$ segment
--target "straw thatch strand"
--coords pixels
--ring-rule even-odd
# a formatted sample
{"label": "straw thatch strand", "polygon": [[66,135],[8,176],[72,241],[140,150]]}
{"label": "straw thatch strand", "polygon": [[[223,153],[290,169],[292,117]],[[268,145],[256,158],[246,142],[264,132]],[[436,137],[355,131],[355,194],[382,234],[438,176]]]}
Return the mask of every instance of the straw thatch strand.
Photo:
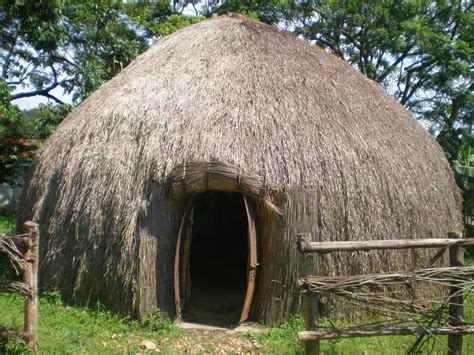
{"label": "straw thatch strand", "polygon": [[[256,203],[259,246],[256,291],[252,307],[252,317],[275,324],[299,308],[297,233],[309,232],[315,241],[364,240],[406,237],[413,238],[446,237],[448,231],[461,231],[460,198],[451,169],[440,146],[407,111],[376,84],[336,57],[295,37],[245,17],[235,15],[220,17],[196,24],[162,39],[73,110],[46,142],[36,156],[23,197],[21,222],[30,219],[41,223],[41,286],[59,288],[69,300],[84,304],[99,300],[106,305],[126,314],[145,315],[158,308],[174,315],[173,288],[173,261],[179,224],[187,201],[192,194],[217,189],[244,193]],[[337,253],[317,259],[317,275],[346,275],[395,270],[425,262],[434,254],[430,251],[370,253]]]}

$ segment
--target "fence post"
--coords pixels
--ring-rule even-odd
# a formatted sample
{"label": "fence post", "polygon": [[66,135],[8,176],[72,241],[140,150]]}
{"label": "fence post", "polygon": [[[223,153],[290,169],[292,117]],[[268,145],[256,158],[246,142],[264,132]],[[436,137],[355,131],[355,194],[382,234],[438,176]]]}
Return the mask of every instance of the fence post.
{"label": "fence post", "polygon": [[[305,330],[310,331],[317,330],[319,327],[319,320],[320,316],[319,307],[319,296],[308,291],[303,293],[302,308],[305,324]],[[303,257],[301,273],[302,277],[314,274],[314,257],[312,253],[303,253]],[[316,355],[320,355],[320,344],[319,340],[310,340],[305,342],[305,350],[306,354]],[[306,242],[311,242],[311,233],[300,233],[298,236],[298,244],[300,245]]]}
{"label": "fence post", "polygon": [[31,289],[32,297],[25,300],[25,310],[24,331],[28,338],[28,350],[32,352],[36,350],[37,340],[38,301],[38,265],[39,243],[39,225],[33,222],[29,221],[24,223],[25,231],[30,234],[29,238],[27,240],[27,248],[24,254],[24,259],[26,262],[26,268],[24,272],[24,283],[28,285]]}
{"label": "fence post", "polygon": [[[449,318],[449,324],[452,326],[460,326],[464,323],[463,316],[463,288],[458,286],[456,282],[453,282],[450,289]],[[453,246],[449,248],[450,267],[460,267],[464,266],[464,250],[463,246]],[[449,355],[462,355],[463,336],[461,335],[449,335],[448,338]],[[452,232],[448,233],[448,238],[461,239],[462,237],[459,233]]]}

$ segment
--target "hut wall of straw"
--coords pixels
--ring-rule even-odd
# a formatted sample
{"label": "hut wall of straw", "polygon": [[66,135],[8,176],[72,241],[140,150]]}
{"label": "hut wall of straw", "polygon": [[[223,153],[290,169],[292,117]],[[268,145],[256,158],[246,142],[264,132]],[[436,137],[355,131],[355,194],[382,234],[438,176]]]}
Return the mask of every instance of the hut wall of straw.
{"label": "hut wall of straw", "polygon": [[[189,193],[217,189],[241,191],[256,201],[261,254],[257,287],[252,314],[274,324],[298,308],[296,234],[310,231],[315,240],[355,240],[393,238],[445,237],[449,231],[461,231],[460,197],[450,167],[440,147],[400,104],[385,94],[380,87],[337,58],[294,37],[242,16],[222,16],[189,27],[162,39],[78,106],[62,123],[37,154],[22,200],[22,221],[33,219],[42,226],[41,281],[43,288],[56,287],[72,302],[86,305],[98,301],[120,312],[137,316],[151,313],[156,307],[173,314],[172,265],[183,204]],[[340,254],[325,257],[317,266],[316,274],[338,275],[405,268],[415,261],[423,262],[428,255],[397,254]]]}

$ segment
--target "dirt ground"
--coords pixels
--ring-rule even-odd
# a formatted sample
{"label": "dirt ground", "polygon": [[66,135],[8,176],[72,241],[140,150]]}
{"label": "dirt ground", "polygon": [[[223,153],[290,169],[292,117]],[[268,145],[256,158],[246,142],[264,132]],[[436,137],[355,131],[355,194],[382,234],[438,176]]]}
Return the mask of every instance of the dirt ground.
{"label": "dirt ground", "polygon": [[152,339],[145,339],[140,341],[139,339],[129,339],[129,342],[140,342],[140,349],[144,352],[148,353],[152,352],[173,353],[189,353],[194,354],[201,353],[224,354],[236,353],[243,354],[260,354],[263,346],[253,339],[247,334],[243,332],[238,332],[226,330],[190,329],[184,329],[183,335],[178,338],[163,338],[158,340]]}
{"label": "dirt ground", "polygon": [[220,330],[187,330],[185,335],[178,339],[169,340],[165,338],[159,341],[159,345],[165,351],[167,350],[172,352],[203,353],[225,354],[234,353],[247,353],[258,354],[262,346],[255,341],[250,339],[244,334],[230,333]]}

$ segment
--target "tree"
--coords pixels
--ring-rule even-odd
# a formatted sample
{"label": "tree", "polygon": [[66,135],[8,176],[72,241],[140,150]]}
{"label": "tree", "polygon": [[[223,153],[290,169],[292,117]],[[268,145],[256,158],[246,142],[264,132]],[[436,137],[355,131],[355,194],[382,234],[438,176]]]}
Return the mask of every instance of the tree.
{"label": "tree", "polygon": [[0,33],[0,63],[1,67],[0,80],[5,81],[11,91],[21,87],[23,92],[15,93],[10,96],[11,100],[26,97],[41,95],[60,102],[57,98],[51,95],[51,91],[65,82],[60,79],[61,74],[55,65],[57,61],[54,55],[65,34],[64,29],[58,24],[61,14],[59,1],[54,0],[46,2],[1,0],[0,5],[0,25],[2,29]]}
{"label": "tree", "polygon": [[12,93],[11,100],[40,95],[48,98],[59,104],[63,104],[61,98],[53,94],[52,90],[61,87],[65,93],[72,94],[74,103],[80,102],[104,82],[111,78],[126,66],[152,42],[158,38],[197,21],[197,19],[175,13],[170,3],[162,2],[136,3],[111,0],[97,1],[87,0],[78,2],[71,0],[41,2],[26,0],[21,2],[1,0],[0,15],[0,22],[5,30],[0,33],[0,63],[2,70],[1,79],[6,81]]}
{"label": "tree", "polygon": [[291,6],[291,2],[283,0],[270,0],[266,1],[250,0],[229,0],[225,1],[217,0],[213,0],[209,1],[199,1],[191,2],[196,13],[206,17],[228,13],[239,13],[257,19],[262,22],[273,25],[278,24],[284,17],[287,8]]}
{"label": "tree", "polygon": [[137,27],[142,31],[147,43],[152,43],[161,38],[192,24],[202,21],[205,18],[200,15],[199,11],[195,12],[195,16],[182,14],[189,5],[194,3],[191,1],[174,1],[172,2],[162,1],[157,3],[136,2],[132,2],[125,7],[125,11],[130,20],[135,23]]}
{"label": "tree", "polygon": [[[458,152],[457,159],[453,161],[453,165],[455,173],[456,180],[462,192],[464,201],[463,208],[464,216],[471,217],[471,220],[474,215],[474,143],[474,139],[472,135],[461,135],[461,145]],[[469,237],[474,238],[474,225],[470,224],[466,224],[466,236]]]}
{"label": "tree", "polygon": [[126,5],[119,1],[110,0],[97,2],[97,1],[89,0],[85,1],[67,1],[63,6],[62,11],[63,17],[61,23],[68,33],[60,49],[62,56],[63,71],[72,79],[64,87],[67,93],[74,93],[73,101],[78,102],[85,98],[104,82],[110,79],[127,65],[139,54],[147,48],[146,39],[135,31],[124,11]]}
{"label": "tree", "polygon": [[61,99],[51,93],[53,89],[60,87],[67,93],[74,93],[73,99],[77,102],[87,96],[103,82],[109,79],[147,47],[144,40],[129,25],[122,11],[124,6],[121,2],[110,0],[98,2],[88,0],[79,2],[69,0],[41,2],[27,0],[20,2],[3,0],[0,10],[0,21],[6,29],[0,36],[1,49],[0,60],[2,67],[2,77],[7,83],[11,90],[24,89],[19,93],[13,93],[10,99],[15,100],[21,98],[42,95],[62,105]]}
{"label": "tree", "polygon": [[[415,114],[417,118],[429,122],[435,132],[447,130],[457,135],[453,130],[462,126],[472,126],[472,84],[472,60],[474,51],[472,3],[464,0],[442,1],[421,0],[417,1],[406,1],[390,0],[382,2],[354,0],[318,1],[302,1],[297,11],[295,32],[309,40],[331,51],[360,70],[366,76],[382,84],[387,91]],[[449,158],[457,159],[455,154]]]}
{"label": "tree", "polygon": [[72,110],[73,106],[68,104],[59,105],[48,103],[50,104],[41,104],[36,108],[21,112],[20,123],[20,129],[24,136],[30,139],[38,140],[39,142],[43,142],[50,134],[54,132],[56,128],[62,121]]}

